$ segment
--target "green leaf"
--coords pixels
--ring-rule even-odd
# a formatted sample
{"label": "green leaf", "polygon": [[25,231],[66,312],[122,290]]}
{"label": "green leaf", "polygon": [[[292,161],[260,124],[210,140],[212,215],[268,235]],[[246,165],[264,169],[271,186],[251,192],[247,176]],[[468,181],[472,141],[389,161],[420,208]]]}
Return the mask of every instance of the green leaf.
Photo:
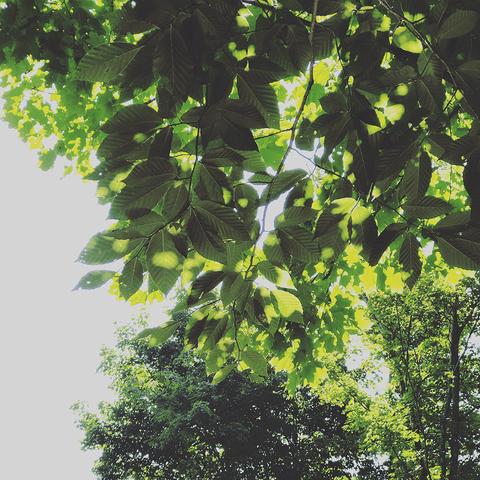
{"label": "green leaf", "polygon": [[444,200],[440,198],[430,196],[426,196],[420,200],[420,202],[416,205],[404,205],[403,208],[406,213],[417,218],[428,219],[437,217],[445,214],[452,210],[453,206]]}
{"label": "green leaf", "polygon": [[303,261],[307,262],[318,261],[320,257],[320,251],[317,243],[314,239],[312,233],[303,227],[291,228],[279,229],[277,233],[279,239],[280,239],[282,250]]}
{"label": "green leaf", "polygon": [[284,268],[286,264],[286,258],[280,244],[280,240],[274,230],[268,234],[268,235],[264,242],[263,251],[268,261],[277,267]]}
{"label": "green leaf", "polygon": [[234,351],[234,340],[229,338],[224,338],[220,341],[219,341],[213,350],[209,352],[205,360],[206,369],[207,375],[209,375],[218,372],[221,368],[230,354]]}
{"label": "green leaf", "polygon": [[379,261],[383,254],[393,241],[403,233],[407,229],[408,225],[406,223],[401,222],[397,223],[393,223],[387,226],[381,233],[376,240],[372,246],[369,262],[370,266],[375,266]]}
{"label": "green leaf", "polygon": [[177,217],[188,205],[189,199],[188,190],[184,182],[179,180],[171,183],[165,194],[162,209],[162,214],[166,220],[171,221]]}
{"label": "green leaf", "polygon": [[245,159],[242,155],[229,148],[222,147],[220,148],[209,149],[202,155],[202,163],[208,165],[218,167],[235,166],[240,164]]}
{"label": "green leaf", "polygon": [[237,365],[236,364],[232,364],[226,366],[217,372],[214,377],[212,381],[212,385],[217,384],[223,381],[228,375],[231,371],[235,369]]}
{"label": "green leaf", "polygon": [[319,211],[308,207],[297,207],[293,206],[295,207],[286,208],[282,214],[278,215],[275,219],[275,228],[283,228],[290,227],[302,224],[316,216]]}
{"label": "green leaf", "polygon": [[480,60],[471,60],[464,63],[458,67],[458,70],[463,73],[474,79],[479,80],[480,78]]}
{"label": "green leaf", "polygon": [[331,226],[328,231],[317,238],[318,243],[321,253],[322,259],[325,261],[331,261],[337,258],[345,249],[349,238],[348,223],[348,218],[345,218]]}
{"label": "green leaf", "polygon": [[320,99],[320,103],[323,110],[327,113],[340,113],[347,112],[348,108],[346,100],[343,94],[337,91],[328,93],[321,98]]}
{"label": "green leaf", "polygon": [[399,260],[403,267],[404,271],[410,275],[404,280],[405,282],[411,290],[412,289],[419,277],[422,269],[422,263],[419,256],[420,243],[412,232],[407,232],[400,248],[399,256]]}
{"label": "green leaf", "polygon": [[261,274],[268,280],[274,284],[281,287],[288,288],[294,288],[292,280],[289,273],[285,270],[278,267],[272,264],[266,260],[261,260],[256,266]]}
{"label": "green leaf", "polygon": [[279,311],[281,315],[285,320],[297,323],[303,324],[303,309],[300,301],[297,297],[290,293],[285,291],[279,290],[273,290],[272,293],[277,301]]}
{"label": "green leaf", "polygon": [[223,281],[222,286],[220,293],[220,297],[225,308],[237,299],[240,294],[240,292],[244,285],[244,278],[240,273],[236,272],[226,272],[226,276]]}
{"label": "green leaf", "polygon": [[259,198],[256,190],[251,186],[243,183],[236,186],[234,192],[234,198],[237,211],[247,225],[249,225],[255,220],[259,203]]}
{"label": "green leaf", "polygon": [[246,128],[266,128],[267,126],[264,118],[255,106],[245,101],[236,99],[227,99],[217,106],[217,110],[222,118],[226,118],[236,125]]}
{"label": "green leaf", "polygon": [[271,191],[269,201],[270,202],[276,199],[283,193],[289,190],[293,187],[300,181],[307,176],[307,171],[300,169],[294,169],[292,170],[287,170],[280,173],[273,182],[273,187],[266,188],[262,194],[261,200],[261,204],[264,205],[266,204],[269,192]]}
{"label": "green leaf", "polygon": [[200,352],[207,352],[213,350],[219,341],[230,327],[229,322],[229,315],[219,311],[213,318],[208,318],[198,339],[198,347]]}
{"label": "green leaf", "polygon": [[215,233],[211,226],[204,222],[204,218],[194,209],[191,209],[190,217],[188,221],[187,228],[188,235],[196,251],[205,258],[221,263],[226,264],[227,262],[227,252],[225,244],[221,238]]}
{"label": "green leaf", "polygon": [[283,79],[288,73],[279,65],[267,57],[261,56],[253,56],[251,57],[247,57],[248,63],[248,68],[242,69],[237,69],[239,76],[248,84],[268,84]]}
{"label": "green leaf", "polygon": [[280,128],[280,116],[278,102],[274,88],[272,86],[265,84],[249,83],[247,79],[240,74],[237,78],[237,85],[239,97],[242,100],[254,106],[260,113],[264,119],[268,127],[273,128]]}
{"label": "green leaf", "polygon": [[123,107],[110,119],[101,126],[101,131],[107,134],[127,134],[144,133],[157,128],[164,122],[155,110],[148,106],[143,104],[135,104]]}
{"label": "green leaf", "polygon": [[447,146],[443,154],[440,158],[445,161],[451,164],[456,165],[464,165],[464,157],[468,157],[472,153],[476,151],[480,150],[480,137],[476,135],[471,134],[469,135],[465,135],[454,141]]}
{"label": "green leaf", "polygon": [[121,275],[118,280],[120,292],[123,298],[127,300],[134,294],[139,290],[143,283],[143,275],[144,271],[142,263],[137,256],[127,262],[124,267]]}
{"label": "green leaf", "polygon": [[430,184],[432,173],[432,167],[430,157],[426,152],[422,152],[420,156],[410,160],[405,167],[405,171],[402,182],[403,187],[409,204],[418,204],[424,196]]}
{"label": "green leaf", "polygon": [[258,147],[252,134],[249,128],[246,128],[235,124],[230,120],[222,116],[217,123],[218,132],[225,143],[232,148],[243,151],[255,150],[258,151]]}
{"label": "green leaf", "polygon": [[159,327],[153,328],[148,328],[139,333],[133,340],[138,340],[144,338],[149,337],[149,347],[157,346],[164,343],[172,336],[176,329],[180,326],[181,322],[171,320],[164,323],[164,324]]}
{"label": "green leaf", "polygon": [[186,44],[181,34],[177,28],[170,24],[166,28],[158,41],[153,59],[153,71],[158,76],[164,76],[169,79],[173,87],[173,92],[175,96],[181,99],[186,99],[193,77],[193,65]]}
{"label": "green leaf", "polygon": [[90,265],[95,265],[109,263],[121,258],[127,255],[140,245],[142,241],[141,239],[125,239],[121,240],[106,236],[103,231],[92,237],[80,254],[77,260],[79,262]]}
{"label": "green leaf", "polygon": [[142,187],[126,187],[117,195],[112,203],[109,213],[109,218],[115,218],[121,220],[132,219],[147,215],[160,201],[174,182],[175,175],[170,174],[153,177],[152,181],[153,185]]}
{"label": "green leaf", "polygon": [[178,251],[170,233],[163,229],[154,235],[151,239],[148,246],[146,258],[148,271],[155,285],[164,295],[168,294],[175,284],[183,268],[183,262],[184,258]]}
{"label": "green leaf", "polygon": [[314,239],[326,234],[332,227],[334,227],[343,220],[345,216],[352,211],[356,204],[356,200],[349,197],[341,198],[335,200],[322,212],[317,221],[314,235]]}
{"label": "green leaf", "polygon": [[248,349],[241,352],[241,361],[246,364],[248,368],[249,368],[254,372],[263,377],[266,377],[268,374],[268,365],[264,357],[258,352],[252,349]]}
{"label": "green leaf", "polygon": [[76,80],[84,80],[92,82],[110,82],[129,65],[140,51],[142,47],[139,47],[133,44],[118,42],[114,42],[109,44],[103,44],[96,47],[91,50],[83,57],[78,66],[75,76]]}
{"label": "green leaf", "polygon": [[439,115],[442,111],[445,98],[445,88],[442,83],[441,80],[431,75],[426,75],[417,79],[415,82],[416,91],[418,100],[421,106],[425,108],[434,114]]}
{"label": "green leaf", "polygon": [[350,241],[354,246],[362,246],[360,253],[368,262],[372,247],[378,235],[377,223],[376,225],[374,214],[370,212],[367,208],[360,206],[353,210],[350,216],[350,222],[349,226],[351,230]]}
{"label": "green leaf", "polygon": [[471,213],[470,211],[458,211],[450,214],[446,216],[437,222],[434,227],[434,232],[443,233],[457,233],[462,231],[466,229],[470,221]]}
{"label": "green leaf", "polygon": [[314,147],[315,132],[311,127],[311,123],[309,119],[305,117],[300,124],[296,134],[295,139],[296,147],[301,150],[309,151],[313,151]]}
{"label": "green leaf", "polygon": [[187,298],[186,305],[189,306],[196,304],[208,293],[212,291],[217,285],[225,279],[226,273],[223,271],[215,270],[211,270],[206,272],[195,280],[190,288],[189,294]]}
{"label": "green leaf", "polygon": [[443,40],[460,37],[470,32],[474,27],[478,19],[478,13],[471,10],[461,10],[452,14],[444,21],[437,34],[438,40]]}
{"label": "green leaf", "polygon": [[393,42],[397,45],[402,49],[406,51],[418,54],[422,52],[423,48],[422,44],[410,30],[406,27],[398,27],[395,31],[393,35]]}
{"label": "green leaf", "polygon": [[236,240],[250,240],[249,234],[244,224],[233,209],[229,207],[217,204],[207,200],[203,200],[196,203],[193,207],[199,219],[205,224],[224,237],[224,238]]}
{"label": "green leaf", "polygon": [[408,161],[417,156],[419,145],[417,139],[419,132],[411,133],[404,136],[395,144],[391,146],[387,146],[381,153],[375,168],[375,176],[377,181],[386,179],[389,177],[398,175],[405,166]]}
{"label": "green leaf", "polygon": [[96,271],[92,271],[83,276],[76,286],[74,287],[73,291],[80,289],[84,289],[89,290],[98,288],[102,286],[117,273],[113,271],[101,270]]}
{"label": "green leaf", "polygon": [[232,197],[233,193],[231,189],[229,181],[225,173],[221,170],[219,168],[201,164],[198,165],[199,171],[199,179],[204,191],[208,193],[209,198],[214,202],[222,204],[228,203]]}
{"label": "green leaf", "polygon": [[438,246],[441,254],[446,263],[453,267],[463,268],[469,270],[480,270],[480,235],[478,229],[472,229],[466,232],[461,236],[445,235],[438,239]]}

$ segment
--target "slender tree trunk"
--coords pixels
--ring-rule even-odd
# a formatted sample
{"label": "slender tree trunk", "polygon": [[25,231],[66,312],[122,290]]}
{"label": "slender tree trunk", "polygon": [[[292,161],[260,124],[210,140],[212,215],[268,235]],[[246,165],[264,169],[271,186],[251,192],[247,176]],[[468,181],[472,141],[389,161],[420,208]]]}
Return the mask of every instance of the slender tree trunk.
{"label": "slender tree trunk", "polygon": [[460,393],[460,376],[459,349],[461,330],[462,330],[458,322],[458,298],[456,298],[452,325],[451,338],[451,350],[450,363],[453,373],[452,412],[450,443],[451,456],[450,465],[449,480],[457,480],[458,476],[459,453],[460,449],[459,434],[459,429],[460,417],[459,413]]}

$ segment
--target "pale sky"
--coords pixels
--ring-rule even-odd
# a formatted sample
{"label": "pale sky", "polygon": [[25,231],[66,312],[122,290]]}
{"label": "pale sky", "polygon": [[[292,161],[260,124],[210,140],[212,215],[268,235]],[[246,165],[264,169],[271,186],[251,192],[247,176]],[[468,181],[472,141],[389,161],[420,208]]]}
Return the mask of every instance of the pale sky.
{"label": "pale sky", "polygon": [[[80,177],[72,175],[62,179],[63,167],[44,173],[37,168],[38,155],[18,139],[16,132],[0,122],[0,138],[3,182],[0,191],[2,214],[0,245],[2,264],[0,315],[2,327],[0,357],[2,386],[0,400],[1,417],[0,476],[6,480],[94,480],[94,475],[90,471],[97,455],[80,451],[82,432],[75,429],[73,413],[68,408],[79,399],[87,399],[92,407],[102,400],[109,400],[113,397],[107,388],[108,380],[95,372],[100,362],[99,352],[102,345],[114,346],[114,322],[127,323],[138,310],[118,301],[108,293],[106,287],[93,291],[71,291],[81,277],[94,268],[74,262],[92,235],[106,228],[107,207],[99,206],[95,198],[95,184],[83,184]],[[159,307],[152,309],[152,325],[160,325],[165,319]]]}

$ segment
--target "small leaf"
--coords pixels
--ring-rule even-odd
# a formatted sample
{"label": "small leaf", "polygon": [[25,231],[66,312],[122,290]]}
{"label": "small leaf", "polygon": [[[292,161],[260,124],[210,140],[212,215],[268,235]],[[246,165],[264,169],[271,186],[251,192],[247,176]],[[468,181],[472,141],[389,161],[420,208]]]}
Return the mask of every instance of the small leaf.
{"label": "small leaf", "polygon": [[[280,173],[273,182],[273,187],[266,188],[263,193],[261,199],[261,204],[264,205],[266,204],[267,200],[270,202],[276,199],[283,193],[289,190],[293,187],[301,180],[307,176],[307,171],[300,169],[295,169],[293,170],[287,170]],[[270,198],[267,197],[270,193]]]}
{"label": "small leaf", "polygon": [[278,102],[274,88],[270,85],[253,83],[249,83],[247,79],[240,74],[237,78],[237,85],[239,98],[252,105],[258,110],[264,119],[268,127],[273,128],[280,128],[280,116]]}
{"label": "small leaf", "polygon": [[283,251],[299,259],[299,260],[307,262],[318,261],[320,257],[320,251],[317,243],[314,239],[312,233],[303,227],[297,227],[293,228],[278,229],[277,235],[281,242],[281,247]]}
{"label": "small leaf", "polygon": [[399,260],[403,267],[403,268],[409,275],[405,282],[411,290],[412,289],[419,277],[422,269],[422,263],[419,256],[419,252],[420,244],[412,232],[408,232],[406,235],[400,248],[399,256]]}
{"label": "small leaf", "polygon": [[139,258],[136,256],[128,261],[123,268],[122,273],[118,280],[119,288],[122,296],[126,301],[134,294],[139,290],[143,283],[143,272],[144,272],[142,263]]}
{"label": "small leaf", "polygon": [[153,68],[155,75],[168,77],[173,87],[173,91],[174,95],[181,99],[186,99],[187,94],[193,78],[193,65],[184,40],[179,30],[172,24],[166,27],[158,42],[153,59]]}
{"label": "small leaf", "polygon": [[470,10],[461,10],[452,14],[444,21],[437,34],[438,40],[444,40],[459,37],[468,33],[473,29],[478,19],[478,13]]}
{"label": "small leaf", "polygon": [[417,218],[426,219],[434,218],[445,214],[452,210],[453,206],[444,200],[443,199],[431,196],[426,196],[416,205],[404,205],[403,208],[406,213]]}
{"label": "small leaf", "polygon": [[114,42],[109,44],[103,44],[93,48],[83,57],[78,66],[75,78],[79,80],[85,80],[93,82],[108,82],[112,80],[126,68],[140,51],[142,47],[139,47],[133,44],[118,42]]}
{"label": "small leaf", "polygon": [[297,297],[290,293],[285,291],[279,290],[273,290],[272,293],[276,300],[278,304],[278,308],[281,315],[285,320],[297,323],[303,324],[303,309],[300,301]]}
{"label": "small leaf", "polygon": [[98,270],[90,272],[83,276],[76,286],[74,287],[73,291],[80,289],[84,289],[89,290],[98,288],[102,286],[117,273],[113,271],[102,270]]}
{"label": "small leaf", "polygon": [[319,211],[308,207],[297,207],[293,206],[295,207],[286,208],[282,214],[278,215],[275,219],[275,228],[283,228],[290,227],[302,224],[316,216]]}
{"label": "small leaf", "polygon": [[236,364],[232,364],[226,366],[217,372],[214,377],[212,381],[212,385],[217,384],[224,380],[228,375],[231,371],[235,369],[237,365]]}
{"label": "small leaf", "polygon": [[149,337],[149,347],[157,346],[162,344],[168,340],[172,336],[176,329],[180,326],[181,322],[170,320],[165,323],[159,327],[146,329],[139,333],[133,340],[138,340],[144,338]]}
{"label": "small leaf", "polygon": [[395,31],[393,35],[393,42],[397,45],[402,49],[406,51],[418,54],[422,52],[423,48],[422,43],[415,36],[407,27],[398,27]]}
{"label": "small leaf", "polygon": [[80,254],[77,260],[79,262],[90,265],[95,265],[109,263],[121,258],[127,255],[140,245],[142,241],[141,239],[123,239],[121,240],[106,236],[104,232],[97,234],[91,238],[86,246]]}
{"label": "small leaf", "polygon": [[413,159],[408,162],[405,169],[405,173],[403,177],[402,184],[406,194],[409,204],[415,204],[421,201],[429,187],[432,174],[432,167],[430,157],[426,152],[422,152],[420,156]]}
{"label": "small leaf", "polygon": [[148,246],[146,258],[148,271],[155,285],[164,295],[168,294],[175,284],[183,268],[183,257],[176,248],[170,233],[163,229],[152,237]]}
{"label": "small leaf", "polygon": [[272,264],[266,260],[261,260],[256,266],[261,274],[268,280],[274,284],[281,287],[288,288],[294,288],[292,280],[288,272]]}
{"label": "small leaf", "polygon": [[263,377],[266,377],[268,374],[268,365],[264,357],[258,352],[252,349],[248,349],[241,352],[241,361],[246,364],[248,368],[249,368],[254,372]]}
{"label": "small leaf", "polygon": [[393,223],[387,226],[381,233],[373,244],[370,256],[369,263],[371,266],[375,266],[391,243],[407,229],[408,225],[405,223],[400,222],[398,223]]}
{"label": "small leaf", "polygon": [[284,268],[286,264],[286,260],[285,255],[282,249],[280,244],[280,240],[274,230],[268,234],[268,235],[264,242],[263,251],[268,261],[277,267]]}
{"label": "small leaf", "polygon": [[222,116],[217,123],[218,132],[225,143],[232,148],[243,151],[255,150],[258,151],[258,147],[252,134],[249,128],[246,128],[235,124],[230,120]]}

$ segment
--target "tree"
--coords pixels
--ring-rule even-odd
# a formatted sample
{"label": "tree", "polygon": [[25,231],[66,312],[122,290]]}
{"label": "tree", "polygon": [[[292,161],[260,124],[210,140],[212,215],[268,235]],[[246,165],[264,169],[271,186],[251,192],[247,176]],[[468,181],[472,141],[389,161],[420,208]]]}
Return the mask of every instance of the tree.
{"label": "tree", "polygon": [[[111,378],[113,391],[119,396],[115,403],[102,403],[98,414],[89,413],[85,405],[77,404],[78,425],[85,433],[83,449],[100,449],[102,453],[94,468],[98,478],[106,480],[135,478],[208,479],[319,479],[355,478],[353,472],[360,471],[358,478],[382,478],[382,470],[374,465],[373,459],[359,455],[358,435],[345,431],[345,416],[341,407],[321,402],[311,390],[303,388],[292,398],[284,390],[285,375],[271,373],[266,381],[260,384],[251,382],[244,373],[234,372],[222,383],[213,385],[207,378],[202,360],[191,351],[183,352],[183,336],[178,333],[160,347],[148,348],[148,341],[132,341],[133,333],[141,323],[141,318],[132,325],[117,330],[118,349],[103,348],[100,370]],[[176,315],[183,325],[182,315]]]}
{"label": "tree", "polygon": [[[381,363],[388,365],[389,379],[386,393],[367,400],[359,391],[355,397],[349,392],[356,391],[351,384],[344,391],[342,402],[346,406],[349,427],[362,435],[363,443],[371,454],[388,455],[390,465],[389,473],[393,478],[419,480],[450,480],[479,478],[479,433],[480,412],[478,379],[480,364],[479,345],[471,342],[478,335],[480,324],[479,309],[480,293],[478,280],[468,279],[454,287],[431,276],[423,276],[413,290],[402,295],[371,295],[368,299],[368,313],[372,325],[366,336],[366,344],[373,355],[366,370],[376,371]],[[334,382],[342,384],[337,374],[332,377]]]}
{"label": "tree", "polygon": [[[479,6],[477,2],[410,0],[348,1],[286,0],[282,2],[223,0],[142,0],[104,7],[84,2],[9,2],[1,11],[2,26],[8,26],[0,40],[6,47],[4,80],[21,82],[8,95],[6,118],[32,138],[52,133],[60,136],[56,149],[78,159],[75,168],[97,182],[100,201],[111,202],[110,218],[119,222],[93,237],[79,256],[81,262],[97,266],[123,258],[120,270],[95,270],[84,277],[76,288],[96,288],[112,280],[112,292],[131,302],[163,299],[179,280],[190,290],[184,307],[198,307],[185,334],[188,346],[200,344],[207,356],[207,372],[225,377],[228,357],[264,376],[269,362],[290,371],[289,389],[307,382],[316,386],[323,372],[323,353],[339,349],[362,320],[352,309],[360,293],[373,286],[413,287],[421,272],[450,267],[474,270],[480,268],[479,169],[480,60],[477,44]],[[305,158],[314,172],[299,168],[285,169],[286,158],[295,154]],[[178,323],[172,322],[148,333],[163,341]],[[23,112],[20,100],[27,81],[36,88]],[[92,169],[88,148],[98,144],[99,165]],[[47,169],[56,153],[51,150],[41,164]],[[266,219],[276,214],[274,229],[268,230]],[[65,26],[69,17],[77,19],[72,28]],[[55,99],[44,100],[49,86]],[[59,44],[58,62],[51,56]],[[36,134],[35,123],[45,127]]]}

